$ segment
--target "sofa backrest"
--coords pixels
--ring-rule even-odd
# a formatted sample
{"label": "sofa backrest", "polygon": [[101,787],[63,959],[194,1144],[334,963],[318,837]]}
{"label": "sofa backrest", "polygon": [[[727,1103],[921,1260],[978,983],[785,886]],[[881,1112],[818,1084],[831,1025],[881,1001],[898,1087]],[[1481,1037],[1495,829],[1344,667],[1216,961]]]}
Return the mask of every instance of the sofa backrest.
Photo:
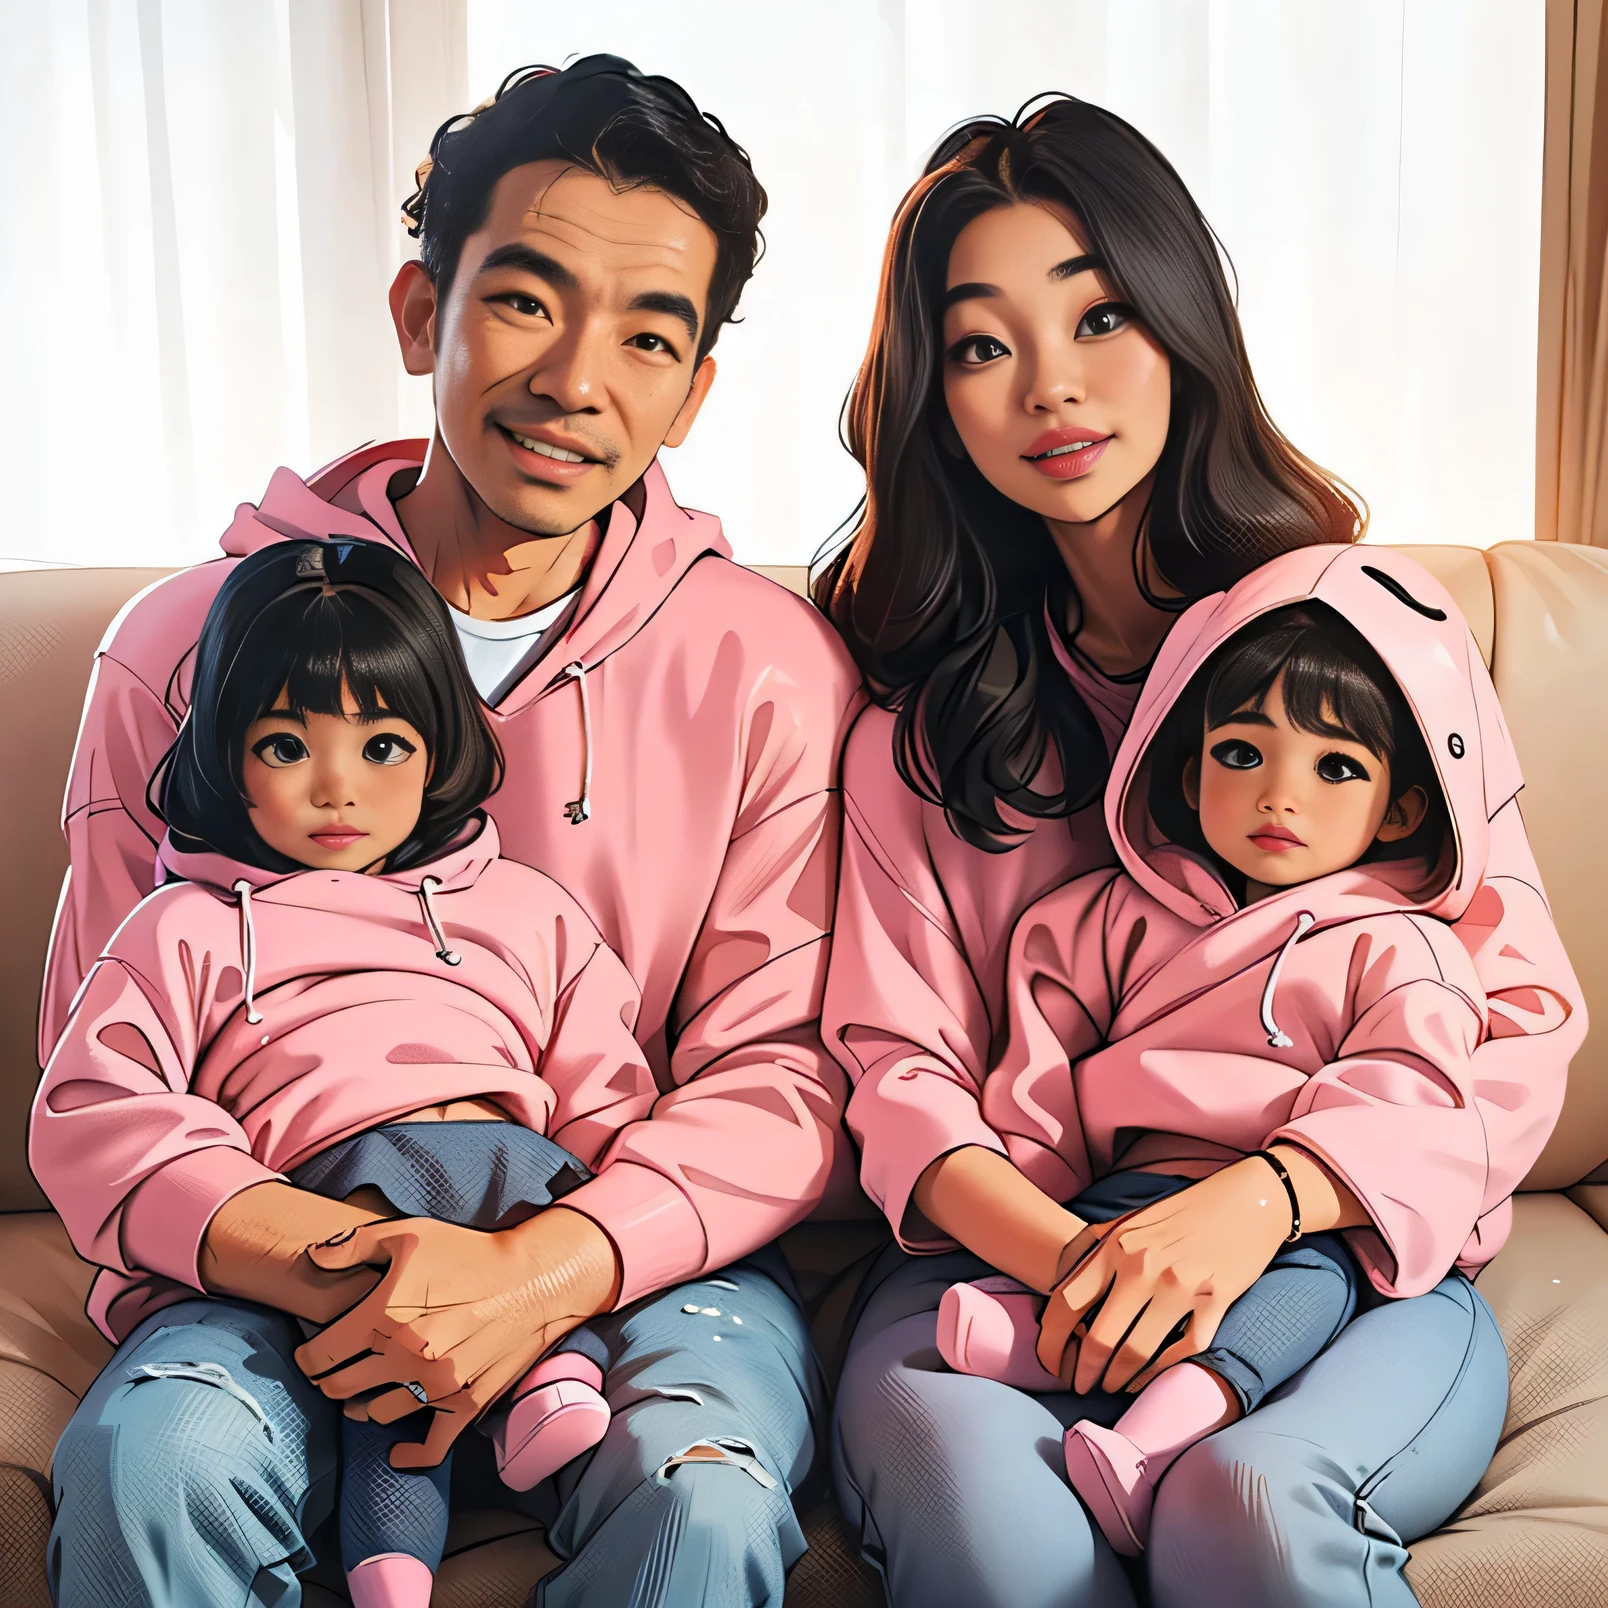
{"label": "sofa backrest", "polygon": [[[1414,547],[1403,549],[1438,576],[1456,598],[1492,670],[1528,783],[1521,804],[1545,887],[1598,1027],[1574,1062],[1564,1114],[1527,1187],[1557,1188],[1578,1182],[1608,1161],[1608,942],[1602,914],[1608,906],[1608,854],[1593,837],[1597,809],[1608,806],[1608,552],[1562,544],[1518,542],[1492,548]],[[43,959],[65,864],[59,805],[95,647],[124,602],[163,573],[155,570],[57,569],[0,574],[0,760],[0,829],[12,847],[0,922],[0,1210],[32,1209],[46,1204],[25,1166],[26,1118],[38,1075],[35,1026]],[[771,577],[802,591],[803,571],[771,568]]]}

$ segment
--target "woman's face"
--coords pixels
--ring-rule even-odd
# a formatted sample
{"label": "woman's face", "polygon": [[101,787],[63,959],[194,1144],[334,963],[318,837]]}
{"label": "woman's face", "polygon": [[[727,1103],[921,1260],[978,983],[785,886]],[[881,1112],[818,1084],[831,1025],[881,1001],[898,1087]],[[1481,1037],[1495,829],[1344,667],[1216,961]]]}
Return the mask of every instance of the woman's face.
{"label": "woman's face", "polygon": [[1154,470],[1166,439],[1170,415],[1170,368],[1167,356],[1126,305],[1117,300],[1070,213],[1050,203],[1014,203],[997,208],[973,220],[960,234],[950,255],[943,320],[944,388],[949,414],[964,450],[987,480],[1009,499],[1053,521],[1086,524],[1117,505]]}

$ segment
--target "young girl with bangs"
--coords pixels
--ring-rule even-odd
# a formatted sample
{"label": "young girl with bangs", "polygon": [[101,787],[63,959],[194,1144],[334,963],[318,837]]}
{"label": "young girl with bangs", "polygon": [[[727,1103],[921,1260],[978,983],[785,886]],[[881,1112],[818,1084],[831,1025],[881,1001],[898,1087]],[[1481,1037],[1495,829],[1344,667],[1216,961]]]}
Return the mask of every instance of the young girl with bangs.
{"label": "young girl with bangs", "polygon": [[[426,1217],[492,1232],[525,1222],[587,1180],[617,1126],[649,1110],[656,1086],[632,1031],[640,999],[629,974],[573,900],[544,874],[499,856],[496,828],[480,807],[500,782],[501,760],[440,597],[408,559],[381,543],[283,541],[242,560],[219,591],[200,638],[190,712],[154,783],[168,832],[160,847],[161,886],[126,919],[83,986],[35,1099],[29,1161],[83,1257],[100,1265],[89,1314],[118,1349],[78,1411],[118,1444],[113,1469],[137,1470],[151,1532],[130,1533],[130,1492],[103,1501],[70,1436],[56,1455],[57,1521],[82,1539],[121,1523],[122,1541],[144,1555],[168,1500],[155,1396],[188,1391],[188,1428],[232,1462],[231,1480],[293,1489],[303,1463],[312,1471],[302,1519],[310,1534],[339,1475],[339,1551],[356,1608],[424,1608],[445,1546],[452,1455],[418,1425],[446,1416],[419,1385],[383,1392],[343,1417],[319,1392],[333,1378],[363,1387],[362,1357],[312,1381],[298,1369],[301,1342],[368,1292],[377,1274],[325,1256],[371,1222]],[[591,1329],[571,1328],[507,1393],[485,1423],[503,1481],[523,1492],[602,1439],[611,1415],[601,1392],[609,1353]],[[306,1251],[296,1307],[278,1311],[222,1281],[206,1237],[218,1209],[256,1188],[265,1238],[284,1190],[323,1196],[329,1238]],[[172,1601],[222,1601],[230,1593],[210,1553],[166,1559]],[[236,1539],[290,1589],[312,1554],[266,1530]],[[53,1598],[68,1604],[109,1584],[61,1577],[61,1548],[51,1548]],[[480,1372],[473,1307],[466,1306],[455,1346],[466,1374]]]}
{"label": "young girl with bangs", "polygon": [[[1167,660],[1178,615],[1282,555],[1351,544],[1365,523],[1357,502],[1278,433],[1258,397],[1215,238],[1167,160],[1120,118],[1068,97],[1050,97],[1017,117],[968,123],[942,144],[894,218],[870,345],[847,411],[849,444],[867,473],[866,501],[850,541],[816,579],[816,596],[856,655],[873,698],[844,754],[845,837],[823,1029],[855,1086],[846,1118],[862,1152],[862,1182],[898,1239],[863,1285],[839,1387],[834,1458],[838,1493],[898,1607],[941,1601],[1118,1608],[1135,1600],[1128,1573],[1068,1486],[1058,1447],[1068,1425],[1091,1416],[1088,1396],[1026,1393],[940,1365],[938,1309],[949,1286],[1005,1268],[1041,1294],[1063,1287],[1066,1254],[1086,1225],[1013,1167],[984,1090],[992,1053],[1007,1038],[1006,975],[1011,933],[1030,905],[1114,858],[1098,802],[1145,680]],[[1451,1515],[1482,1475],[1506,1408],[1506,1356],[1491,1312],[1459,1271],[1371,1307],[1283,1389],[1277,1434],[1267,1405],[1183,1451],[1157,1490],[1144,1565],[1156,1608],[1411,1605],[1407,1546]],[[1248,1153],[1137,1212],[1092,1252],[1046,1310],[1039,1355],[1082,1390],[1124,1391],[1180,1324],[1199,1351],[1217,1316],[1263,1274],[1289,1227],[1282,1180]],[[1509,937],[1552,930],[1517,806],[1512,750],[1492,711],[1477,814],[1488,837],[1479,922],[1454,923],[1492,1013],[1513,1026],[1474,1048],[1472,1082],[1509,1093],[1478,1108],[1490,1160],[1474,1222],[1489,1247],[1506,1234],[1509,1195],[1541,1151],[1585,1023],[1578,988],[1555,941],[1526,949]],[[1277,1147],[1304,1234],[1377,1230],[1362,1189],[1313,1142]],[[1396,1150],[1387,1189],[1412,1202],[1429,1186]],[[1157,1347],[1140,1357],[1123,1340],[1137,1313]]]}

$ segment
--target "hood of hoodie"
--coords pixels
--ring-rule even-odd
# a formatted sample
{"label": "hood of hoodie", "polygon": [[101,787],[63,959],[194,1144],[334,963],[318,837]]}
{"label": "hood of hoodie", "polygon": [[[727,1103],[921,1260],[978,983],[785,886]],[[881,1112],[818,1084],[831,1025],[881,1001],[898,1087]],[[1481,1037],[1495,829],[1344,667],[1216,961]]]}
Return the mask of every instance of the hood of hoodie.
{"label": "hood of hoodie", "polygon": [[[1234,912],[1234,904],[1215,869],[1196,854],[1165,840],[1148,807],[1148,755],[1159,728],[1198,670],[1216,649],[1264,613],[1302,603],[1324,603],[1351,624],[1374,648],[1395,678],[1422,732],[1448,809],[1451,844],[1428,880],[1413,862],[1372,862],[1316,879],[1322,886],[1321,920],[1378,909],[1419,910],[1451,921],[1462,915],[1482,882],[1490,847],[1490,819],[1523,787],[1517,757],[1480,651],[1449,593],[1422,568],[1396,551],[1368,546],[1318,545],[1295,550],[1270,560],[1230,590],[1201,599],[1181,617],[1164,642],[1115,759],[1105,798],[1107,826],[1122,866],[1143,889],[1172,911],[1203,928]],[[1310,883],[1283,891],[1264,903],[1301,903]]]}
{"label": "hood of hoodie", "polygon": [[[517,684],[498,705],[499,714],[510,715],[563,680],[574,663],[590,671],[634,637],[697,560],[711,553],[728,559],[732,554],[717,517],[677,505],[657,458],[639,481],[642,509],[640,520],[623,498],[610,506],[603,540],[566,622],[543,643],[540,664]],[[387,492],[396,474],[422,468],[429,442],[417,439],[372,444],[342,457],[304,481],[287,468],[276,469],[260,504],[241,503],[221,542],[225,555],[240,558],[278,540],[344,536],[384,541],[418,563]]]}
{"label": "hood of hoodie", "polygon": [[[340,908],[349,877],[358,877],[365,887],[385,885],[415,897],[426,879],[431,879],[436,892],[449,893],[471,887],[501,854],[496,824],[488,817],[481,818],[477,830],[466,829],[459,839],[433,860],[395,873],[318,873],[305,885],[307,889],[329,889],[327,901]],[[164,836],[157,854],[159,884],[174,879],[205,885],[231,897],[242,880],[254,895],[295,877],[305,876],[313,868],[301,867],[289,872],[268,871],[211,851],[186,851],[176,846],[170,836]]]}

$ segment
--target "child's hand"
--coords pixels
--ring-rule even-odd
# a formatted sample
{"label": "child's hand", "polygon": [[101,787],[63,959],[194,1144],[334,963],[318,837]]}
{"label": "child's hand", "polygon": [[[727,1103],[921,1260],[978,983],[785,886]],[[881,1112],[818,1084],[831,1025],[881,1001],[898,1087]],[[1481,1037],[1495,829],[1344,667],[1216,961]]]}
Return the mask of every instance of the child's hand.
{"label": "child's hand", "polygon": [[435,1411],[424,1442],[393,1447],[393,1468],[425,1468],[437,1466],[464,1428],[497,1400],[556,1340],[609,1304],[617,1275],[614,1249],[601,1230],[580,1214],[556,1208],[512,1230],[488,1233],[422,1218],[373,1223],[307,1252],[316,1266],[329,1270],[367,1265],[387,1268],[378,1285],[359,1304],[297,1350],[295,1361],[327,1396],[338,1401],[377,1391],[364,1415],[379,1423],[392,1423],[428,1404]]}

